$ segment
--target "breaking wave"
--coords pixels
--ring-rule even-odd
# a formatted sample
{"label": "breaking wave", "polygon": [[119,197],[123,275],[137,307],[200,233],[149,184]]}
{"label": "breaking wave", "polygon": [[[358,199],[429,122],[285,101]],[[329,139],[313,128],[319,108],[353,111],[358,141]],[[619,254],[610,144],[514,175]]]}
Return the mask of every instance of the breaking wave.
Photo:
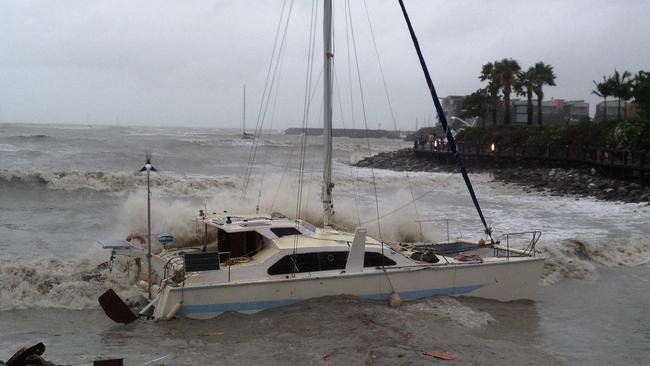
{"label": "breaking wave", "polygon": [[[107,288],[112,288],[123,293],[135,292],[132,276],[125,272],[115,271],[109,274],[108,269],[98,266],[101,262],[98,252],[94,259],[92,255],[78,260],[64,261],[57,259],[37,259],[23,262],[4,259],[0,259],[0,310],[7,310],[33,308],[60,308],[81,309],[98,307],[97,299]],[[101,258],[106,259],[106,253],[102,251]]]}
{"label": "breaking wave", "polygon": [[[146,187],[146,177],[128,172],[78,171],[47,172],[43,171],[29,171],[10,169],[0,169],[0,184],[24,183],[44,185],[48,189],[72,191],[85,189],[103,192],[119,192]],[[151,183],[152,189],[173,194],[203,196],[207,194],[214,194],[214,190],[237,190],[241,189],[243,178],[238,176],[182,176],[169,174],[161,175],[151,175]],[[398,186],[403,187],[407,181],[407,176],[398,173],[386,174],[376,173],[374,178],[363,168],[356,175],[349,173],[336,178],[337,189],[343,192],[352,192],[357,186],[369,190],[374,182],[381,188]],[[416,174],[409,174],[409,179],[413,185],[418,186],[445,188],[453,188],[458,186],[459,177],[454,174]],[[268,174],[263,182],[266,190],[272,190],[283,184],[293,185],[297,183],[297,175],[290,172],[286,174],[277,173]],[[320,192],[320,174],[313,174],[305,178],[309,191]],[[253,182],[251,192],[256,192],[262,182],[256,177],[252,177]]]}
{"label": "breaking wave", "polygon": [[[85,189],[103,192],[119,192],[146,187],[146,176],[126,173],[91,172],[27,172],[15,170],[0,170],[0,183],[10,184],[15,183],[42,184],[49,189],[72,191]],[[163,192],[186,195],[200,194],[216,189],[233,189],[241,185],[241,179],[237,177],[223,176],[217,178],[199,177],[185,177],[152,175],[151,180],[152,188]]]}
{"label": "breaking wave", "polygon": [[576,239],[567,239],[552,245],[546,245],[539,248],[546,259],[542,280],[542,285],[550,285],[565,279],[590,279],[596,276],[598,266],[637,266],[650,263],[650,239],[639,237],[633,237],[624,244],[606,243],[597,243]]}
{"label": "breaking wave", "polygon": [[4,136],[3,139],[13,140],[26,141],[35,140],[39,141],[50,137],[50,136],[43,134],[34,134],[30,135],[20,135],[8,136]]}

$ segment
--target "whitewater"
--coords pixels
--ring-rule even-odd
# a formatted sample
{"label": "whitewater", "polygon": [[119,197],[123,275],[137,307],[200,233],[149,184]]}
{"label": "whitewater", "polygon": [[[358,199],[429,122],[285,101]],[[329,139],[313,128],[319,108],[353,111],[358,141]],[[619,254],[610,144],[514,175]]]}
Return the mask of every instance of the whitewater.
{"label": "whitewater", "polygon": [[[97,239],[119,238],[146,231],[146,179],[137,173],[149,151],[159,172],[152,177],[152,230],[157,233],[172,232],[179,240],[190,241],[200,236],[200,229],[190,220],[199,210],[244,212],[256,209],[295,216],[299,138],[271,131],[262,135],[245,200],[240,200],[252,142],[239,139],[239,131],[211,129],[0,124],[0,360],[7,360],[16,349],[42,341],[47,345],[47,358],[61,364],[84,365],[97,358],[124,357],[127,364],[140,364],[165,356],[158,364],[210,364],[219,356],[220,364],[432,364],[421,352],[435,349],[458,355],[458,364],[647,364],[650,324],[646,309],[650,299],[650,209],[649,205],[599,201],[593,198],[553,196],[542,192],[525,193],[521,188],[500,183],[487,173],[470,175],[487,219],[497,235],[528,230],[543,231],[538,248],[546,259],[538,301],[505,303],[469,298],[434,297],[406,303],[399,310],[389,308],[384,303],[343,296],[315,300],[249,315],[230,313],[208,321],[176,320],[165,324],[142,322],[126,326],[112,324],[99,309],[96,298],[110,287],[126,298],[139,292],[132,271],[109,271],[103,264],[110,255],[97,246]],[[353,168],[350,164],[370,154],[410,146],[404,141],[372,138],[370,152],[364,139],[339,138],[334,142],[334,197],[337,223],[344,227],[367,226],[370,234],[392,242],[420,239],[439,240],[447,238],[445,219],[450,221],[450,235],[473,239],[481,238],[481,226],[460,175],[451,173],[402,172]],[[302,216],[316,224],[320,220],[321,138],[308,138]],[[376,204],[382,218],[377,221]],[[376,202],[373,181],[378,191]]]}

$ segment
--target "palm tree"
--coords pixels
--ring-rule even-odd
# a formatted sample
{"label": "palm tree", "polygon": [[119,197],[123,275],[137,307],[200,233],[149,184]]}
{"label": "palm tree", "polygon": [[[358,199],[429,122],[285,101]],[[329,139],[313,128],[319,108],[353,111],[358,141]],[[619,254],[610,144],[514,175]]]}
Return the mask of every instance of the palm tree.
{"label": "palm tree", "polygon": [[510,124],[511,120],[510,111],[510,96],[513,86],[515,83],[517,74],[520,72],[521,68],[517,60],[505,58],[500,61],[495,63],[495,70],[503,92],[504,98],[504,124]]}
{"label": "palm tree", "polygon": [[543,93],[543,89],[544,85],[555,86],[555,81],[556,75],[554,74],[553,67],[544,63],[540,61],[535,64],[532,68],[533,84],[533,90],[537,97],[538,111],[538,124],[541,125],[542,123],[542,102],[544,94]]}
{"label": "palm tree", "polygon": [[474,92],[464,98],[462,105],[462,111],[460,117],[462,118],[477,117],[480,122],[480,126],[485,126],[486,120],[486,110],[489,109],[490,101],[490,97],[486,89],[482,88]]}
{"label": "palm tree", "polygon": [[627,106],[627,100],[631,99],[631,82],[630,78],[631,76],[630,72],[624,71],[621,75],[616,68],[614,73],[610,79],[613,89],[613,94],[617,99],[617,117],[619,121],[621,118],[621,100],[625,100],[625,106],[624,117],[627,118],[626,108]]}
{"label": "palm tree", "polygon": [[640,70],[636,76],[634,80],[633,93],[634,100],[639,110],[641,116],[647,119],[650,119],[650,72]]}
{"label": "palm tree", "polygon": [[525,96],[527,97],[527,124],[530,125],[532,124],[533,116],[533,105],[532,101],[533,91],[533,81],[534,71],[532,67],[527,70],[528,71],[518,73],[516,82],[514,86],[515,90],[518,95]]}
{"label": "palm tree", "polygon": [[495,65],[497,62],[495,61],[494,63],[490,62],[482,66],[482,70],[479,79],[482,81],[487,81],[488,83],[486,89],[490,97],[491,103],[491,107],[492,121],[493,125],[497,125],[497,112],[499,96],[498,95],[501,86],[497,76]]}
{"label": "palm tree", "polygon": [[614,90],[613,89],[613,85],[611,81],[611,77],[609,80],[606,76],[603,76],[603,82],[598,83],[594,80],[593,82],[596,88],[592,91],[592,93],[604,99],[603,106],[604,110],[603,119],[606,123],[607,119],[607,98],[613,95]]}

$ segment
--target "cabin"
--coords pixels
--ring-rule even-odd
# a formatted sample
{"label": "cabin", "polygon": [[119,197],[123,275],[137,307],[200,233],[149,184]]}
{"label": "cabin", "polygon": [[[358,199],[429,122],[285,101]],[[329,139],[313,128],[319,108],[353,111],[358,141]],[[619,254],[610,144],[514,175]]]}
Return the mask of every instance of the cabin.
{"label": "cabin", "polygon": [[[267,216],[224,216],[204,214],[196,219],[206,227],[206,239],[208,235],[216,237],[216,242],[206,246],[205,252],[190,252],[185,255],[185,272],[198,272],[187,277],[190,282],[200,281],[204,282],[227,282],[265,278],[286,278],[299,274],[312,274],[332,271],[341,273],[352,269],[347,265],[351,258],[352,246],[355,239],[354,235],[333,230],[323,230],[301,220],[294,220],[278,214]],[[365,235],[364,231],[361,256],[357,258],[359,270],[386,266],[408,265],[414,263],[394,250]]]}

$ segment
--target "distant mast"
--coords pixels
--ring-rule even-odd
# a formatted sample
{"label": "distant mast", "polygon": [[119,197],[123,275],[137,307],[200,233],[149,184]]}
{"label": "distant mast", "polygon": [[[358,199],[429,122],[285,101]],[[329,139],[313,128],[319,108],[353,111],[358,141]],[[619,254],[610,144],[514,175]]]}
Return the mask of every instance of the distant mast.
{"label": "distant mast", "polygon": [[323,190],[322,194],[323,204],[323,227],[331,227],[331,220],[334,213],[332,199],[332,189],[334,185],[331,180],[332,146],[332,82],[331,67],[333,55],[332,46],[332,0],[324,0],[323,42],[324,48],[324,69],[323,73],[324,77],[324,127],[323,131],[324,139],[324,153]]}
{"label": "distant mast", "polygon": [[245,125],[246,119],[246,85],[244,82],[243,89],[243,104],[242,108],[243,122],[243,127],[241,139],[254,139],[255,135],[256,134],[247,134]]}

